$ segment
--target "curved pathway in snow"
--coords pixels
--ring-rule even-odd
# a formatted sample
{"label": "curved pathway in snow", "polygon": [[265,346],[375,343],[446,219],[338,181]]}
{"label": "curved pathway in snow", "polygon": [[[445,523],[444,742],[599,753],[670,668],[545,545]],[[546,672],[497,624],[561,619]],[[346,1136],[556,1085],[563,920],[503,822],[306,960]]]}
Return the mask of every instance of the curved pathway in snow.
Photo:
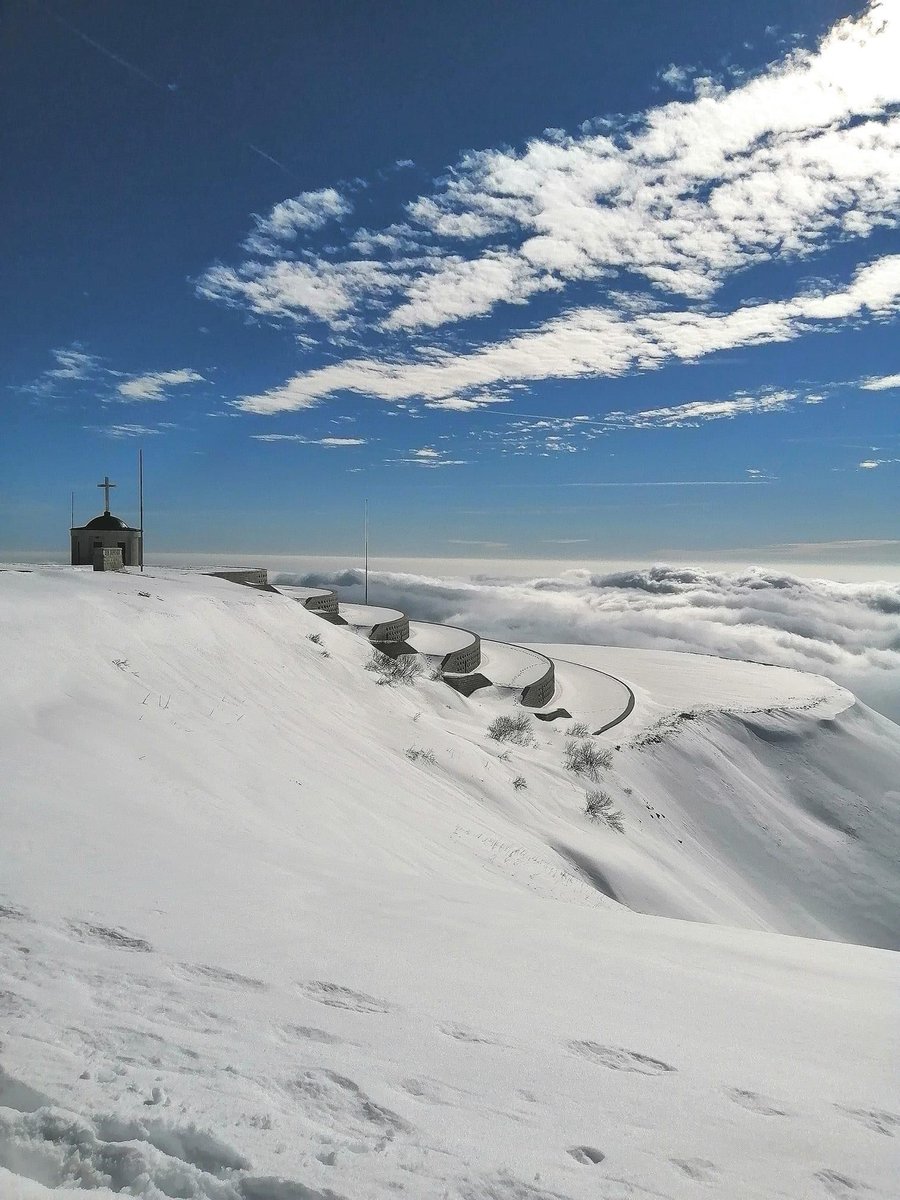
{"label": "curved pathway in snow", "polygon": [[676,651],[561,644],[538,644],[533,648],[549,655],[559,664],[562,678],[567,659],[575,670],[617,671],[636,696],[635,725],[642,727],[667,716],[684,712],[753,712],[777,710],[813,711],[817,717],[833,717],[856,702],[852,693],[824,677],[797,670],[740,660]]}
{"label": "curved pathway in snow", "polygon": [[553,699],[553,704],[569,712],[573,720],[586,723],[594,734],[600,734],[616,727],[631,715],[635,706],[635,696],[630,686],[622,680],[596,667],[573,662],[553,655],[556,671],[556,689]]}
{"label": "curved pathway in snow", "polygon": [[481,660],[477,672],[456,673],[446,671],[444,679],[459,690],[468,692],[466,685],[483,686],[492,685],[496,688],[514,690],[520,694],[522,705],[532,708],[544,707],[553,697],[555,689],[555,672],[552,660],[542,653],[517,644],[488,640],[481,642]]}

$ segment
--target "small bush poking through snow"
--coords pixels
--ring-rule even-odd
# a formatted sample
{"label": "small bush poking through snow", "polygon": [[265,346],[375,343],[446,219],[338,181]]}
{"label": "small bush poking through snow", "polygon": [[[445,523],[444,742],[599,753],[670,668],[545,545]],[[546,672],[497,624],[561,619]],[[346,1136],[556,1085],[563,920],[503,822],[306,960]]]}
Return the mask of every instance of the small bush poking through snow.
{"label": "small bush poking through snow", "polygon": [[322,640],[321,634],[317,633],[307,634],[307,640],[317,645],[320,645]]}
{"label": "small bush poking through snow", "polygon": [[602,821],[610,828],[620,833],[624,832],[624,823],[622,813],[614,808],[612,798],[605,792],[598,790],[592,790],[586,796],[585,813],[592,821]]}
{"label": "small bush poking through snow", "polygon": [[411,683],[422,673],[422,663],[416,655],[404,655],[394,659],[374,649],[371,658],[366,664],[366,669],[378,675],[376,682],[380,685],[392,685],[398,683]]}
{"label": "small bush poking through snow", "polygon": [[600,747],[588,740],[571,740],[566,743],[565,754],[565,765],[566,769],[575,773],[584,775],[593,780],[598,780],[600,768],[609,769],[612,764],[612,753],[608,748]]}
{"label": "small bush poking through snow", "polygon": [[587,724],[580,722],[574,722],[567,730],[567,736],[574,738],[584,738],[590,736],[590,730]]}
{"label": "small bush poking through snow", "polygon": [[530,745],[533,739],[531,720],[526,714],[521,713],[514,717],[503,715],[497,717],[488,727],[488,736],[499,742],[512,742],[519,745]]}
{"label": "small bush poking through snow", "polygon": [[436,760],[434,752],[429,749],[421,749],[414,747],[408,747],[405,751],[406,758],[413,762],[422,761],[432,765],[436,765]]}
{"label": "small bush poking through snow", "polygon": [[527,788],[527,782],[523,776],[518,776],[513,781],[513,786],[515,790],[522,790]]}

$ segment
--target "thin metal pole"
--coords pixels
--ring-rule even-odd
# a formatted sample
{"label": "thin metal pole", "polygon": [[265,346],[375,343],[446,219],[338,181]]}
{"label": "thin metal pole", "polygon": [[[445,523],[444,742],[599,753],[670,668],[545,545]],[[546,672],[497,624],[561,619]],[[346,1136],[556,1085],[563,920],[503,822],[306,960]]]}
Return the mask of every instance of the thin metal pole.
{"label": "thin metal pole", "polygon": [[140,569],[142,573],[144,569],[144,511],[143,488],[143,451],[141,447],[139,450],[139,486],[140,508],[140,544],[139,553]]}
{"label": "thin metal pole", "polygon": [[74,499],[75,495],[74,490],[71,493],[71,528],[74,528]]}
{"label": "thin metal pole", "polygon": [[364,596],[364,603],[368,605],[368,499],[364,500],[364,532],[365,554],[365,573]]}

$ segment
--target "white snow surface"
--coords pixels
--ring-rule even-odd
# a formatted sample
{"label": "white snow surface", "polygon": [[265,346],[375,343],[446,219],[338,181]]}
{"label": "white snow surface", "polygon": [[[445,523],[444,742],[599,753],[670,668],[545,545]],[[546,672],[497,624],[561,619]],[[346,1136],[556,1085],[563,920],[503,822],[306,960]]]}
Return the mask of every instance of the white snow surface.
{"label": "white snow surface", "polygon": [[428,656],[444,656],[449,653],[469,646],[473,640],[471,632],[458,627],[428,622],[410,621],[410,634],[407,642],[417,653]]}
{"label": "white snow surface", "polygon": [[[379,686],[365,641],[281,596],[175,571],[112,574],[48,569],[0,572],[0,1197],[19,1200],[123,1195],[218,1200],[373,1200],[391,1196],[507,1200],[667,1197],[894,1198],[900,1169],[898,883],[899,729],[817,676],[694,656],[570,646],[539,649],[623,679],[636,693],[634,714],[589,745],[611,751],[595,782],[563,768],[569,721],[534,722],[532,745],[498,744],[485,731],[493,716],[522,712],[495,692],[466,699],[425,675],[406,687]],[[603,789],[621,815],[622,832],[583,813],[588,790]]]}

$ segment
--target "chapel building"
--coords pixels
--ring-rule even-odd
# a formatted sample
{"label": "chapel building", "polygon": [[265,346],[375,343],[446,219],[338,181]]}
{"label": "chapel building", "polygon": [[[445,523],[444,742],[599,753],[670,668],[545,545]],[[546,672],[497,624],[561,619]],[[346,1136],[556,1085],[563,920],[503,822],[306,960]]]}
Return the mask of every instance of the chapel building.
{"label": "chapel building", "polygon": [[141,530],[129,526],[120,518],[110,513],[109,503],[109,489],[116,486],[106,476],[103,483],[97,485],[105,490],[105,510],[82,527],[72,527],[70,531],[71,539],[71,565],[94,565],[97,551],[120,549],[123,566],[139,566],[141,561]]}

